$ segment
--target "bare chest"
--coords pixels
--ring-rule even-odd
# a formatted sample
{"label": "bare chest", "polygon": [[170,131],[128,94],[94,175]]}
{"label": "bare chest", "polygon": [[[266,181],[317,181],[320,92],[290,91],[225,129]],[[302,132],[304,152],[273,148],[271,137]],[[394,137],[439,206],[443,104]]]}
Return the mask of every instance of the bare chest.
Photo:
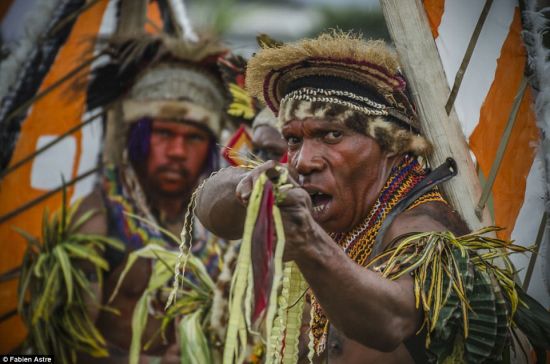
{"label": "bare chest", "polygon": [[327,349],[323,355],[314,359],[314,363],[319,364],[361,364],[365,363],[372,364],[414,364],[414,362],[404,345],[399,346],[395,351],[387,353],[375,350],[362,345],[346,337],[333,327],[330,327],[327,343]]}

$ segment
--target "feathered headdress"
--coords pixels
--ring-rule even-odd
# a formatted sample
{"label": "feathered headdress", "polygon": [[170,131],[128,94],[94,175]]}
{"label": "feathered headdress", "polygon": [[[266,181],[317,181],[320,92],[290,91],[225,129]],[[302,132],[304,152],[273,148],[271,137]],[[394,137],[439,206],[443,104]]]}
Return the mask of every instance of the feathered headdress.
{"label": "feathered headdress", "polygon": [[307,39],[260,50],[248,63],[246,86],[251,95],[260,98],[279,118],[283,124],[291,120],[313,117],[342,122],[351,127],[377,140],[384,148],[394,152],[412,152],[418,154],[426,154],[431,148],[426,139],[420,135],[420,125],[416,112],[407,95],[406,82],[400,72],[396,54],[382,41],[365,41],[361,37],[339,31],[323,34],[314,39]]}
{"label": "feathered headdress", "polygon": [[111,111],[107,127],[105,150],[105,159],[110,162],[120,163],[126,143],[120,143],[127,137],[129,123],[146,118],[157,118],[186,121],[190,120],[198,122],[211,131],[214,136],[219,136],[225,121],[224,109],[228,95],[217,63],[218,59],[228,52],[217,40],[205,37],[196,42],[192,42],[165,35],[141,35],[137,37],[114,37],[104,40],[107,44],[111,58],[109,62],[95,70],[88,89],[88,109],[108,106]]}

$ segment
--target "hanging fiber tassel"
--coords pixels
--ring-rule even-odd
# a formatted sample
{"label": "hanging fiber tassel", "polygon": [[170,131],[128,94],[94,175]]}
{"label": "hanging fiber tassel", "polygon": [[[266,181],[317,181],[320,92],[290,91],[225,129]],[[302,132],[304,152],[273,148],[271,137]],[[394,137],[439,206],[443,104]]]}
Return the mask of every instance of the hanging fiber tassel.
{"label": "hanging fiber tassel", "polygon": [[[262,330],[266,343],[266,363],[296,363],[298,356],[298,342],[300,331],[304,298],[303,292],[307,289],[305,281],[295,263],[283,263],[283,257],[285,238],[280,210],[274,202],[283,198],[282,191],[287,181],[286,170],[280,169],[277,182],[270,181],[265,173],[260,176],[254,185],[248,205],[241,248],[231,286],[229,302],[230,312],[223,359],[224,364],[239,363],[246,359],[247,354],[246,350],[251,336],[258,335]],[[273,226],[275,231],[275,241],[273,237]]]}

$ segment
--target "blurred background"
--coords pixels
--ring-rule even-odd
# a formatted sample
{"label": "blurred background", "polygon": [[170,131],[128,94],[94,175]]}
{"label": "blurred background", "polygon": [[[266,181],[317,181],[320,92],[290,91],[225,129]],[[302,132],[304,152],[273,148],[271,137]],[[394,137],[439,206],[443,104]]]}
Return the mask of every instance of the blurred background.
{"label": "blurred background", "polygon": [[[197,30],[207,30],[216,34],[220,34],[232,49],[244,56],[248,56],[257,48],[255,37],[258,33],[265,33],[276,39],[283,41],[295,40],[305,36],[314,36],[327,29],[338,28],[345,30],[352,30],[363,33],[366,38],[381,38],[390,40],[378,0],[284,0],[275,2],[264,0],[189,0],[185,2],[193,28]],[[20,20],[25,19],[27,11],[31,10],[40,0],[15,1],[1,24],[2,54],[6,54],[28,31],[28,23]],[[9,7],[10,0],[1,0],[0,5],[0,14]]]}
{"label": "blurred background", "polygon": [[351,30],[363,33],[366,38],[381,38],[389,40],[389,36],[378,0],[346,0],[338,1],[324,0],[320,1],[306,0],[287,0],[275,2],[264,0],[245,1],[241,0],[195,0],[187,2],[191,21],[197,29],[212,29],[218,34],[222,34],[225,41],[237,52],[247,57],[257,48],[254,36],[260,33],[265,33],[278,40],[289,41],[305,37],[314,36],[329,28],[339,28],[346,31]]}

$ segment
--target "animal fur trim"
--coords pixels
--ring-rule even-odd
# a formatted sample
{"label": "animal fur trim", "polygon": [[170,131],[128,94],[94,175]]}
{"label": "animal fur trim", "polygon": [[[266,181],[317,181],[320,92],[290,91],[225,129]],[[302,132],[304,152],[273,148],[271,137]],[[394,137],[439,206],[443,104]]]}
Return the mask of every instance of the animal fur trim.
{"label": "animal fur trim", "polygon": [[229,314],[228,300],[231,283],[238,257],[238,253],[240,244],[240,240],[234,240],[229,242],[229,246],[223,258],[223,267],[217,279],[215,288],[214,288],[211,314],[210,319],[210,327],[216,339],[221,344],[225,338]]}
{"label": "animal fur trim", "polygon": [[[384,70],[383,75],[389,80],[398,73],[399,67],[395,53],[382,40],[371,40],[367,41],[356,35],[339,31],[323,34],[314,39],[304,39],[295,43],[288,43],[276,48],[268,48],[262,49],[248,61],[246,84],[248,91],[254,96],[264,100],[264,81],[267,75],[274,70],[279,71],[290,65],[302,62],[309,59],[318,58],[343,61],[348,59],[352,63],[368,62]],[[398,87],[399,82],[393,82]]]}
{"label": "animal fur trim", "polygon": [[129,92],[128,98],[138,101],[157,100],[189,100],[205,108],[221,113],[223,109],[225,101],[224,95],[218,86],[218,81],[208,74],[192,66],[173,63],[164,63],[147,70],[138,79]]}
{"label": "animal fur trim", "polygon": [[297,87],[320,87],[306,84],[314,79],[326,84],[320,88],[328,90],[335,84],[331,80],[340,80],[352,86],[346,86],[338,91],[354,91],[345,87],[357,87],[367,89],[376,94],[376,98],[394,112],[392,116],[404,121],[416,130],[420,129],[417,115],[406,94],[406,83],[400,72],[396,53],[381,40],[364,40],[359,36],[339,31],[334,31],[312,39],[307,39],[273,48],[262,49],[249,61],[247,69],[246,86],[251,95],[260,98],[275,114],[279,113],[281,100],[290,92],[295,91]]}
{"label": "animal fur trim", "polygon": [[418,155],[427,155],[431,152],[432,146],[422,135],[415,133],[411,129],[406,129],[387,119],[385,116],[375,116],[359,111],[351,109],[341,105],[322,102],[314,102],[301,100],[289,99],[281,104],[281,109],[279,115],[279,121],[281,125],[293,120],[303,120],[309,118],[320,119],[333,122],[340,123],[358,132],[371,137],[377,141],[384,150],[398,154],[409,152]]}
{"label": "animal fur trim", "polygon": [[194,103],[187,101],[161,100],[142,101],[133,99],[123,100],[122,106],[123,110],[123,121],[132,122],[144,117],[167,119],[179,121],[191,121],[208,127],[215,135],[219,135],[221,131],[221,115]]}

